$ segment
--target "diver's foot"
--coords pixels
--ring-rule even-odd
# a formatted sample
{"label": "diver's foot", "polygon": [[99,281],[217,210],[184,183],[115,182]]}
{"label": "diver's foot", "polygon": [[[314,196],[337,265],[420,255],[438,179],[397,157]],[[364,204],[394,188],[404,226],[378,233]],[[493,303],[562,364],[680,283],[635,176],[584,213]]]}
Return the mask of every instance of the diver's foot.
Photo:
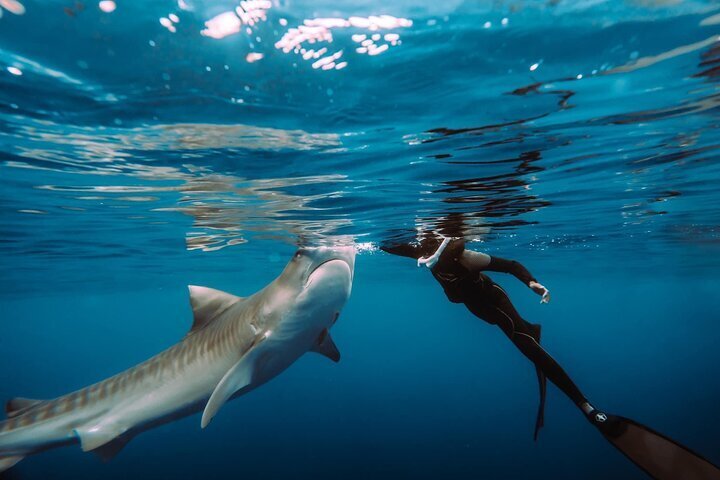
{"label": "diver's foot", "polygon": [[620,418],[597,409],[588,403],[586,402],[580,406],[588,420],[605,435],[611,437],[616,437],[623,433],[626,427]]}

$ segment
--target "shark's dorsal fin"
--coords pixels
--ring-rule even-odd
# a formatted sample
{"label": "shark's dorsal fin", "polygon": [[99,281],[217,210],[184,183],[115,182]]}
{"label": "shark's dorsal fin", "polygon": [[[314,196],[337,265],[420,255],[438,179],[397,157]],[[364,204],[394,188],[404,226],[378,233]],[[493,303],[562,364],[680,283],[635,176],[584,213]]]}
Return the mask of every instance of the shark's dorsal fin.
{"label": "shark's dorsal fin", "polygon": [[201,421],[201,428],[205,428],[216,414],[224,403],[234,394],[241,389],[247,386],[252,382],[260,350],[258,347],[264,340],[270,336],[272,332],[268,330],[257,335],[253,341],[252,345],[245,353],[226,373],[215,388],[204,409]]}
{"label": "shark's dorsal fin", "polygon": [[340,353],[329,333],[328,329],[324,329],[321,333],[311,351],[318,353],[337,363],[340,359]]}
{"label": "shark's dorsal fin", "polygon": [[43,402],[43,400],[39,400],[20,397],[16,397],[7,401],[5,407],[6,413],[8,418],[12,418],[19,415],[28,410],[34,406],[39,404]]}
{"label": "shark's dorsal fin", "polygon": [[242,298],[222,291],[205,287],[190,285],[188,287],[190,295],[190,300],[193,311],[194,318],[190,333],[192,333],[202,328],[228,308],[235,303],[243,299]]}

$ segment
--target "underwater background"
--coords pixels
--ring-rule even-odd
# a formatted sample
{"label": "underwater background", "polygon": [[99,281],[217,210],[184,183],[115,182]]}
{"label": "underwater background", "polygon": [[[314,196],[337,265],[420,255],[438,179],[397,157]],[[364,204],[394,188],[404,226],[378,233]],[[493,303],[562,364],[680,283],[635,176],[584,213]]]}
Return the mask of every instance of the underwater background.
{"label": "underwater background", "polygon": [[353,293],[332,333],[343,357],[337,365],[318,355],[307,355],[270,383],[228,404],[209,428],[201,431],[199,414],[144,433],[107,464],[73,445],[27,458],[3,476],[10,479],[281,478],[643,479],[644,474],[607,443],[554,386],[549,387],[545,427],[536,443],[532,436],[538,397],[534,368],[499,331],[448,300],[428,271],[417,269],[413,260],[384,254],[379,246],[415,240],[417,233],[452,225],[473,241],[468,247],[522,262],[553,294],[547,306],[513,277],[494,273],[526,320],[543,324],[543,343],[599,408],[638,420],[684,443],[716,463],[720,462],[720,206],[720,116],[720,5],[711,1],[459,1],[146,1],[0,0],[0,397],[52,398],[117,373],[178,342],[191,326],[187,284],[204,285],[245,296],[261,288],[278,275],[296,247],[351,237],[359,244]]}

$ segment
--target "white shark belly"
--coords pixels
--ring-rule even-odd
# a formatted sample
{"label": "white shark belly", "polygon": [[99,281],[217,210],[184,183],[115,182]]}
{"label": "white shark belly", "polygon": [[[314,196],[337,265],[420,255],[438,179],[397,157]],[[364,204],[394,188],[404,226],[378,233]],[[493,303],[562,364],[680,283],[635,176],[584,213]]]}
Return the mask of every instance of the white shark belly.
{"label": "white shark belly", "polygon": [[309,350],[319,335],[319,330],[315,328],[301,330],[290,327],[286,327],[274,332],[258,347],[259,353],[254,369],[252,380],[250,387],[254,388],[267,382],[287,369]]}

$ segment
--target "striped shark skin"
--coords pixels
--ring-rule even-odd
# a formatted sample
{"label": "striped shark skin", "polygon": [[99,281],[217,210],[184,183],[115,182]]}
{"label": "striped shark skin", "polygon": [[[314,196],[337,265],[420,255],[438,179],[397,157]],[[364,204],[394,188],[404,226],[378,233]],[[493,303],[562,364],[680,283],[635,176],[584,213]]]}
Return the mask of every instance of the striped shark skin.
{"label": "striped shark skin", "polygon": [[266,287],[249,297],[243,298],[210,288],[189,286],[194,321],[190,331],[180,342],[137,366],[95,384],[52,400],[12,399],[6,404],[7,420],[0,422],[0,472],[10,468],[26,456],[64,445],[79,443],[84,451],[92,451],[104,459],[112,459],[136,434],[202,410],[201,428],[205,428],[226,401],[248,392],[275,377],[308,351],[317,352],[337,362],[340,355],[329,333],[351,292],[355,253],[354,247],[317,247],[298,250],[280,275]]}

